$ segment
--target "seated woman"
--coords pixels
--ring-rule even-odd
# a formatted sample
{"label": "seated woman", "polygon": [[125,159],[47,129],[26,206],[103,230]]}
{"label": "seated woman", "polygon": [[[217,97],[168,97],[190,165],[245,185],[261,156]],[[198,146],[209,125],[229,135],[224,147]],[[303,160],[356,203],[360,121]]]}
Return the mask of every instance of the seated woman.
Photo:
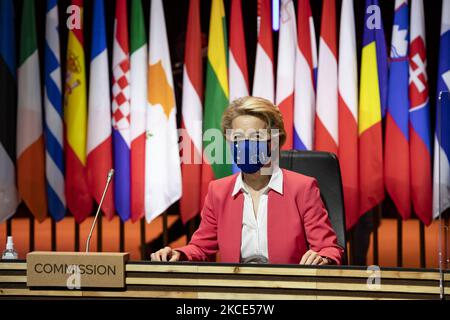
{"label": "seated woman", "polygon": [[224,112],[222,120],[222,129],[232,148],[233,159],[242,172],[210,182],[202,213],[200,226],[186,246],[174,249],[166,247],[150,255],[153,261],[212,261],[218,251],[222,262],[233,263],[260,263],[317,265],[340,264],[343,253],[328,219],[328,215],[320,196],[318,185],[316,179],[278,167],[279,149],[285,141],[286,135],[281,114],[278,108],[269,101],[261,98],[246,97],[235,100]]}

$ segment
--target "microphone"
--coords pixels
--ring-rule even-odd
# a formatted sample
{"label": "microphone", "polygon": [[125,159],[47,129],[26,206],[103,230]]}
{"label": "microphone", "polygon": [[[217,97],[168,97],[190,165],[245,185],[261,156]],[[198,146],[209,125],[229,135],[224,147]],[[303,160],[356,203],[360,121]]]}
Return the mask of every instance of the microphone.
{"label": "microphone", "polygon": [[100,210],[110,183],[114,174],[114,169],[110,169],[109,173],[108,174],[106,184],[96,213],[94,220],[89,233],[86,244],[86,253],[90,252],[89,251],[89,248],[90,242],[94,228],[96,224]]}

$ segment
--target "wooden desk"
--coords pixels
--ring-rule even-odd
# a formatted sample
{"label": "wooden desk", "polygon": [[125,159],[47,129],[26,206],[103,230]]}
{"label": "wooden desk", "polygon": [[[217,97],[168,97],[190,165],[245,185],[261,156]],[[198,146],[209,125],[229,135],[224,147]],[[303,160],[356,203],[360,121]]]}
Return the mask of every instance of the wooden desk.
{"label": "wooden desk", "polygon": [[[109,298],[137,298],[222,299],[344,299],[439,299],[439,271],[432,269],[381,269],[381,284],[379,288],[371,288],[366,284],[369,274],[365,268],[353,267],[339,267],[271,266],[216,264],[206,263],[202,264],[178,263],[171,264],[143,262],[129,262],[126,267],[126,289],[121,291],[95,290],[44,289],[40,290],[26,288],[26,264],[23,260],[16,262],[0,262],[0,299],[23,298]],[[447,270],[445,274],[445,288],[446,298],[450,299],[450,274]]]}

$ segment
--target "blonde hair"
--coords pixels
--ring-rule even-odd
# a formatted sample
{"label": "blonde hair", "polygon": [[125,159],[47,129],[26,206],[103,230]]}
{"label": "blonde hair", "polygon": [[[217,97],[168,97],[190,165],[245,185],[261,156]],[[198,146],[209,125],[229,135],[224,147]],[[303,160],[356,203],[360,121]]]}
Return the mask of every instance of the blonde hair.
{"label": "blonde hair", "polygon": [[232,102],[224,112],[222,118],[222,131],[225,136],[227,131],[228,130],[232,129],[232,121],[239,116],[246,115],[254,116],[264,121],[267,125],[266,129],[270,130],[273,129],[278,129],[279,145],[281,146],[285,143],[286,137],[286,132],[284,126],[282,115],[278,107],[268,100],[260,97],[247,96],[247,97],[238,98]]}

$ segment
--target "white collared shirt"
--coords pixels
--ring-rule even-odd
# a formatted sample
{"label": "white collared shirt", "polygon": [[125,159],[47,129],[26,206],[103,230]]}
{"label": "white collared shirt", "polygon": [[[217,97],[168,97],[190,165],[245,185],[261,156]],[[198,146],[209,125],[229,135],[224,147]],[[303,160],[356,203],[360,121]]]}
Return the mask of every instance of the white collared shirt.
{"label": "white collared shirt", "polygon": [[238,176],[232,194],[233,196],[242,190],[244,197],[242,229],[241,244],[241,261],[251,256],[258,255],[268,258],[267,218],[268,204],[268,192],[271,189],[283,195],[283,176],[282,171],[279,167],[275,167],[268,185],[263,189],[259,199],[258,211],[256,217],[254,213],[252,199],[247,187],[242,178],[242,172]]}

